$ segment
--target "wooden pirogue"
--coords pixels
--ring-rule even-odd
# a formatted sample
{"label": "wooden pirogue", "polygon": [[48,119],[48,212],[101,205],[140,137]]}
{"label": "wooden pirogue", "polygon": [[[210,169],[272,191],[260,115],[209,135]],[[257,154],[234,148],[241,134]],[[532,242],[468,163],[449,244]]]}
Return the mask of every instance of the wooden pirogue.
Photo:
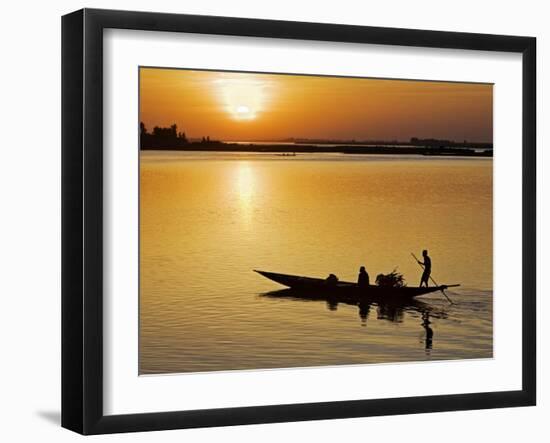
{"label": "wooden pirogue", "polygon": [[319,299],[340,298],[348,300],[351,298],[359,300],[363,298],[381,298],[397,300],[410,300],[415,297],[434,292],[444,290],[450,287],[460,286],[459,284],[432,286],[430,287],[411,287],[407,286],[397,287],[370,285],[367,287],[359,287],[357,283],[340,281],[334,283],[321,278],[308,277],[255,270],[254,271],[268,279],[287,287],[299,293],[303,298]]}

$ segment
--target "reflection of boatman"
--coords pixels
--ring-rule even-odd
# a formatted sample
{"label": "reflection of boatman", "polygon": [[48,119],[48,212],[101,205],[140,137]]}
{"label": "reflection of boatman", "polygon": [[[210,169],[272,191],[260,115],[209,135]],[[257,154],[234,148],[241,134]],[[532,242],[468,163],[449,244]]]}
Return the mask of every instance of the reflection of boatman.
{"label": "reflection of boatman", "polygon": [[426,335],[425,340],[425,350],[428,351],[432,349],[433,345],[433,331],[431,327],[429,325],[432,323],[429,319],[429,314],[427,311],[422,314],[422,317],[423,321],[422,325],[425,330]]}
{"label": "reflection of boatman", "polygon": [[422,287],[423,283],[424,283],[426,287],[428,287],[428,283],[431,273],[431,260],[429,256],[428,255],[428,251],[423,249],[422,253],[424,260],[424,262],[417,260],[420,265],[424,267],[424,271],[421,277],[420,284],[419,286]]}

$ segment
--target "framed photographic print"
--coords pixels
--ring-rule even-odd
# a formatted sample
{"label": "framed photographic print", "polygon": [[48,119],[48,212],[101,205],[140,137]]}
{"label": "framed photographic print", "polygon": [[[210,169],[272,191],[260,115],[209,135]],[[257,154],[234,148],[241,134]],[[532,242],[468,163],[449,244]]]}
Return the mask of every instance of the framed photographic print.
{"label": "framed photographic print", "polygon": [[535,38],[248,19],[85,9],[62,17],[63,163],[62,426],[84,434],[93,434],[535,405],[536,398],[535,181],[535,77],[536,43]]}

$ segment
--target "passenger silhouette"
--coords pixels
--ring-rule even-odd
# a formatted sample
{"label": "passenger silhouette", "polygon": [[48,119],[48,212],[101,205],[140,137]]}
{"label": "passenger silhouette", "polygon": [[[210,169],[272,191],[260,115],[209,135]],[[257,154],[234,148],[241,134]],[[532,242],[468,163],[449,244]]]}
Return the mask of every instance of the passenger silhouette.
{"label": "passenger silhouette", "polygon": [[427,288],[431,273],[431,260],[429,256],[428,255],[428,251],[423,249],[422,253],[424,260],[424,262],[417,260],[420,265],[424,267],[424,270],[422,275],[421,278],[419,286],[422,287],[423,283],[424,283]]}
{"label": "passenger silhouette", "polygon": [[358,276],[358,286],[361,288],[366,288],[370,285],[369,276],[364,266],[361,266],[360,269]]}

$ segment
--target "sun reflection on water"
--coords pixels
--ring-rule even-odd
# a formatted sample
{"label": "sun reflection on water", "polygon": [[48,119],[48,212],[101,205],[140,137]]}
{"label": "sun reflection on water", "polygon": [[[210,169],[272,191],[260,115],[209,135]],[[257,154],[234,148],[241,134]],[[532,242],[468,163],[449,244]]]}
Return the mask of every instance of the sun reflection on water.
{"label": "sun reflection on water", "polygon": [[236,169],[236,176],[235,180],[236,186],[236,192],[239,202],[239,208],[242,221],[248,226],[251,221],[253,207],[253,201],[255,193],[256,183],[256,178],[252,167],[248,161],[241,161]]}

